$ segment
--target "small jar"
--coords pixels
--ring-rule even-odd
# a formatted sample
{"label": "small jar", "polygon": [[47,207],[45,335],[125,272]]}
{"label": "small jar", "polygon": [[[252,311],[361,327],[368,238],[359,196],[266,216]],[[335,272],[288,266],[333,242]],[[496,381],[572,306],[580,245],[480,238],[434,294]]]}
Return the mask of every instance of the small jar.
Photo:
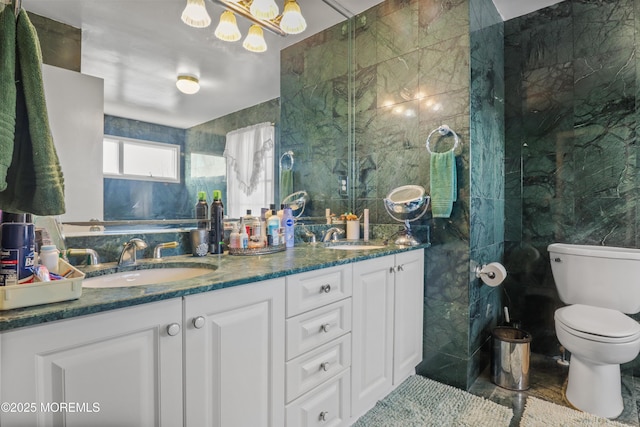
{"label": "small jar", "polygon": [[57,249],[55,245],[43,245],[40,250],[39,256],[40,264],[46,266],[50,273],[59,274],[58,263],[60,251]]}

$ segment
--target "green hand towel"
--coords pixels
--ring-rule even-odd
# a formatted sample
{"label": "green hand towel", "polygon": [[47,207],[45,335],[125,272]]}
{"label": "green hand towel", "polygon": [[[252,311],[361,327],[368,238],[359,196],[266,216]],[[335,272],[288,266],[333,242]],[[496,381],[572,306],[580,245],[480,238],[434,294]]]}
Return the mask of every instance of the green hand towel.
{"label": "green hand towel", "polygon": [[7,176],[7,189],[0,193],[0,209],[16,213],[30,213],[43,216],[64,214],[65,210],[64,199],[64,180],[50,130],[41,73],[42,56],[36,31],[29,19],[26,11],[22,10],[19,14],[16,26],[17,52],[17,73],[20,77],[17,87],[16,118],[16,130],[12,160]]}
{"label": "green hand towel", "polygon": [[430,191],[432,211],[433,218],[449,218],[452,212],[453,203],[457,198],[457,181],[455,155],[453,150],[443,153],[432,153],[430,161]]}
{"label": "green hand towel", "polygon": [[284,169],[281,171],[280,184],[280,193],[283,199],[287,196],[293,193],[293,173],[292,169]]}
{"label": "green hand towel", "polygon": [[0,92],[1,96],[0,109],[0,191],[4,191],[7,187],[6,177],[8,169],[11,163],[14,144],[16,117],[16,92],[15,63],[16,37],[16,22],[13,7],[6,5],[0,13]]}

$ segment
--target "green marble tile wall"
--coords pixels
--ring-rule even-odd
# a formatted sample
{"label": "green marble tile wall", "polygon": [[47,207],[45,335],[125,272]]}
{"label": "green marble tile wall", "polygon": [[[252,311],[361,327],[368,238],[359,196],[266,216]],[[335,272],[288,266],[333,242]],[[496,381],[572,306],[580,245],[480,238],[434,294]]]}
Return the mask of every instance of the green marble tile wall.
{"label": "green marble tile wall", "polygon": [[[637,51],[640,23],[640,4],[637,0],[597,1],[567,0],[556,5],[505,23],[506,139],[506,185],[507,189],[506,246],[507,266],[512,276],[507,288],[513,303],[512,309],[534,336],[532,350],[548,354],[559,354],[553,319],[553,311],[562,304],[557,295],[550,270],[547,245],[555,242],[638,247],[638,190],[640,186],[637,157],[638,72]],[[640,366],[637,360],[626,367]]]}
{"label": "green marble tile wall", "polygon": [[[326,207],[339,210],[350,207],[348,197],[338,194],[337,175],[349,175],[352,179],[350,190],[356,212],[369,207],[372,221],[379,224],[396,224],[384,210],[382,200],[391,189],[404,184],[422,184],[429,192],[429,155],[425,148],[426,135],[442,124],[447,124],[460,135],[462,142],[457,158],[459,194],[451,218],[434,220],[426,217],[416,225],[432,227],[432,246],[427,252],[425,313],[424,360],[419,370],[426,375],[466,389],[488,358],[479,351],[486,344],[490,327],[496,323],[501,304],[499,292],[484,291],[470,275],[470,261],[487,262],[501,259],[504,203],[502,138],[502,26],[495,27],[498,15],[490,0],[473,1],[478,38],[473,42],[496,60],[486,64],[482,54],[476,58],[481,66],[475,78],[476,115],[471,113],[469,100],[472,95],[470,68],[470,5],[468,0],[388,0],[353,19],[350,25],[341,24],[284,51],[282,55],[282,150],[291,149],[300,154],[301,164],[295,175],[296,189],[305,189],[312,194],[314,215],[322,215]],[[444,151],[452,141],[441,140],[437,149]],[[349,149],[349,128],[353,131],[353,153]],[[345,33],[350,30],[354,33],[351,49]],[[472,132],[482,141],[474,152],[474,138]],[[352,108],[346,89],[353,87]],[[477,163],[479,173],[472,172],[472,161]],[[353,71],[353,80],[349,81],[349,62]]]}

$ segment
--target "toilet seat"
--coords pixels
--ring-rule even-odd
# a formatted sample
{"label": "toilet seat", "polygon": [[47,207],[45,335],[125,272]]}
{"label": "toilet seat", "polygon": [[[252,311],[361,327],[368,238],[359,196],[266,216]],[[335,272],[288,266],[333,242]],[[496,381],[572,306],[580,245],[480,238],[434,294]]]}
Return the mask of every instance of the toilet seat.
{"label": "toilet seat", "polygon": [[634,341],[640,338],[640,324],[631,318],[618,311],[605,308],[575,304],[556,310],[554,317],[557,323],[567,332],[579,337],[604,343],[624,343]]}

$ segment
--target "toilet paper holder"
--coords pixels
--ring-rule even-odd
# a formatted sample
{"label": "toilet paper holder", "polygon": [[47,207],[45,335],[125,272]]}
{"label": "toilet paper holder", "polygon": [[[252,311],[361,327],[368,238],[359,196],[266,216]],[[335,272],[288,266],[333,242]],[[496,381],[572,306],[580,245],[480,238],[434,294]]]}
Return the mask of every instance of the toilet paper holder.
{"label": "toilet paper holder", "polygon": [[483,264],[482,266],[478,265],[475,268],[475,272],[476,278],[480,278],[484,275],[485,275],[490,279],[494,279],[496,275],[494,271],[483,271],[487,265]]}
{"label": "toilet paper holder", "polygon": [[503,265],[497,262],[492,262],[492,263],[481,265],[483,266],[475,266],[475,272],[476,278],[480,279],[487,285],[493,287],[500,285],[505,279],[507,275],[507,272]]}

